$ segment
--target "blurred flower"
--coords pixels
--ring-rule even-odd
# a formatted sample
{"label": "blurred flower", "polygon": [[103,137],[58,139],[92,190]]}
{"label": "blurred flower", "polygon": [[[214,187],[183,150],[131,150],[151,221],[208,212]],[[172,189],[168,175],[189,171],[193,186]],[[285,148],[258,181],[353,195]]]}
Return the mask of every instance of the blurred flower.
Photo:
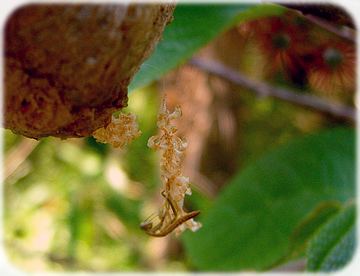
{"label": "blurred flower", "polygon": [[334,93],[341,92],[345,90],[354,90],[355,82],[355,50],[352,44],[341,42],[330,42],[319,47],[313,64],[309,71],[309,82],[312,87],[320,92],[329,94]]}
{"label": "blurred flower", "polygon": [[283,17],[272,17],[267,19],[263,19],[251,22],[251,28],[255,38],[258,42],[262,52],[268,61],[267,65],[265,68],[266,72],[271,75],[281,71],[288,73],[291,78],[299,78],[299,73],[304,71],[304,67],[306,62],[306,57],[311,49],[311,44],[309,40],[309,26],[305,19],[292,13],[289,13]]}

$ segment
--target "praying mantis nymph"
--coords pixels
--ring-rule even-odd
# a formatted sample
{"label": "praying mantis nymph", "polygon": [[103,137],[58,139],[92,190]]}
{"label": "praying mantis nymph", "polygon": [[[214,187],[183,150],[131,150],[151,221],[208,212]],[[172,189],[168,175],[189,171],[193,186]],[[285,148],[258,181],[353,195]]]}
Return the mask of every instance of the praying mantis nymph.
{"label": "praying mantis nymph", "polygon": [[161,194],[166,198],[167,202],[169,205],[175,216],[173,220],[169,224],[164,227],[163,226],[164,221],[165,219],[166,213],[161,215],[160,216],[160,221],[157,225],[153,226],[153,223],[149,221],[146,221],[140,224],[140,228],[145,231],[148,235],[156,237],[163,237],[167,235],[177,228],[179,226],[188,220],[193,218],[200,214],[200,211],[193,211],[189,213],[187,213],[181,216],[178,216],[178,212],[176,211],[175,204],[170,197],[165,195],[164,190]]}
{"label": "praying mantis nymph", "polygon": [[193,211],[191,212],[186,214],[180,217],[176,218],[168,225],[162,229],[159,229],[158,225],[157,225],[153,227],[153,224],[150,222],[145,222],[140,225],[141,229],[143,229],[148,235],[156,237],[163,237],[167,235],[177,228],[179,226],[188,220],[193,218],[200,214],[200,211]]}

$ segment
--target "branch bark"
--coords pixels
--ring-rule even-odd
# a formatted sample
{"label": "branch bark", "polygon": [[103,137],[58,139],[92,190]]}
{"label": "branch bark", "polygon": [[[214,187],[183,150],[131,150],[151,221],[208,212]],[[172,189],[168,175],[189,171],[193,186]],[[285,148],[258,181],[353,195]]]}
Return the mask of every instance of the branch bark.
{"label": "branch bark", "polygon": [[232,69],[227,67],[220,63],[215,61],[206,60],[198,58],[192,58],[189,63],[194,66],[202,70],[232,82],[233,83],[249,89],[259,96],[271,96],[271,97],[304,107],[320,112],[349,120],[355,122],[356,120],[356,110],[351,107],[327,101],[316,96],[308,94],[300,94],[292,90],[272,86],[265,83],[250,79],[238,72]]}

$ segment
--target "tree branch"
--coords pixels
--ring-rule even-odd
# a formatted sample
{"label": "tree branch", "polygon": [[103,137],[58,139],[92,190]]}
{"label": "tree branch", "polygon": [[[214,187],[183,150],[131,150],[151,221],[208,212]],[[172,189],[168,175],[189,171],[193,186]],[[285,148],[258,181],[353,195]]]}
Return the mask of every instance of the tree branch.
{"label": "tree branch", "polygon": [[342,38],[346,39],[354,43],[356,42],[355,33],[355,31],[348,27],[343,27],[345,26],[338,27],[322,19],[312,15],[304,15],[309,21],[319,26],[324,29],[337,35]]}
{"label": "tree branch", "polygon": [[10,149],[9,153],[5,155],[4,166],[4,180],[5,180],[13,174],[17,169],[26,159],[31,153],[39,143],[37,140],[25,138],[22,138],[22,141],[17,145]]}
{"label": "tree branch", "polygon": [[189,63],[194,66],[204,71],[218,76],[241,86],[246,87],[260,96],[270,96],[291,103],[338,117],[344,118],[351,121],[356,121],[356,111],[354,108],[335,103],[330,102],[315,96],[308,94],[300,94],[294,91],[287,89],[271,86],[265,83],[250,79],[240,73],[229,68],[218,62],[196,58],[192,58]]}
{"label": "tree branch", "polygon": [[296,11],[303,16],[313,23],[324,29],[337,35],[352,42],[356,42],[355,32],[354,27],[355,29],[354,23],[352,19],[349,15],[342,7],[330,4],[310,3],[305,5],[301,3],[278,3],[281,5]]}

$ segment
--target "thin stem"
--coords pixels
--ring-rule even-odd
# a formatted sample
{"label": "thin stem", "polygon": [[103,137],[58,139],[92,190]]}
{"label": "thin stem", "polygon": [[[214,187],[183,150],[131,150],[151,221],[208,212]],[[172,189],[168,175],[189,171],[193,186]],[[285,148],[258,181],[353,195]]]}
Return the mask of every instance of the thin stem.
{"label": "thin stem", "polygon": [[274,87],[268,84],[247,78],[246,76],[230,68],[229,68],[218,62],[197,58],[192,58],[189,63],[194,66],[202,70],[225,79],[233,83],[249,89],[260,96],[270,96],[287,102],[318,111],[355,122],[356,120],[356,111],[354,108],[340,104],[330,102],[313,95],[306,94],[300,94],[294,91],[287,89],[278,87]]}
{"label": "thin stem", "polygon": [[339,27],[331,23],[316,16],[312,15],[304,15],[309,21],[315,24],[328,31],[337,35],[342,38],[343,38],[355,43],[356,41],[355,35],[355,31],[354,30],[350,28],[345,26],[341,26]]}

